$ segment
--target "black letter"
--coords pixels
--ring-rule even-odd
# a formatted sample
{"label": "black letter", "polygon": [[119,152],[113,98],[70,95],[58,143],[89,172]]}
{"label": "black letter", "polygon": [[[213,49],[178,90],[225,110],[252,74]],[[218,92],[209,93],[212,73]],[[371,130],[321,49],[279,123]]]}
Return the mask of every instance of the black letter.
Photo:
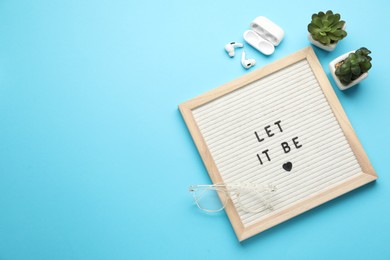
{"label": "black letter", "polygon": [[267,129],[270,128],[270,125],[269,125],[264,128],[268,136],[269,137],[271,137],[275,134],[271,133],[271,131]]}
{"label": "black letter", "polygon": [[268,150],[265,150],[261,153],[265,154],[269,162],[270,160],[271,162],[270,156],[269,158],[268,151],[270,150],[266,149]]}
{"label": "black letter", "polygon": [[259,155],[260,154],[257,154],[258,160],[259,160],[261,165],[263,165],[263,163]]}
{"label": "black letter", "polygon": [[297,137],[293,138],[292,140],[294,144],[297,149],[302,147],[302,146],[301,144],[300,146],[298,141],[295,141],[299,138]]}
{"label": "black letter", "polygon": [[280,132],[284,132],[283,131],[280,124],[281,122],[281,120],[278,121],[273,124],[279,125],[278,126],[280,130]]}
{"label": "black letter", "polygon": [[256,131],[254,132],[256,136],[258,141],[260,142],[264,140],[264,138],[260,139]]}
{"label": "black letter", "polygon": [[291,149],[289,146],[287,142],[282,142],[281,145],[285,153],[288,153]]}

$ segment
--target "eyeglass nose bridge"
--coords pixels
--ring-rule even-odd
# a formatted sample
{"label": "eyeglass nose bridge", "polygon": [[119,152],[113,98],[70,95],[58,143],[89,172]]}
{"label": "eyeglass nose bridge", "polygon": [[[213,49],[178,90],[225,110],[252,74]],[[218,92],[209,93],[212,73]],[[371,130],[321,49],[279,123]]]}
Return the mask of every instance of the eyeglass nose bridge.
{"label": "eyeglass nose bridge", "polygon": [[190,187],[189,185],[188,191],[191,192],[195,192],[196,191],[196,187],[192,185]]}

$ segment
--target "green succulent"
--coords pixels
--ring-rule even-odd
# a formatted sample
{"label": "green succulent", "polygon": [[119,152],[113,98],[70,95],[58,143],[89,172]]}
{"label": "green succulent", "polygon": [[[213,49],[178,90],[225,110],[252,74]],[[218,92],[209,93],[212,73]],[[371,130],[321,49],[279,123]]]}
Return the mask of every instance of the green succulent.
{"label": "green succulent", "polygon": [[338,78],[343,85],[348,85],[354,80],[360,77],[364,73],[368,71],[372,66],[371,62],[372,58],[368,55],[372,52],[363,46],[354,53],[350,53],[346,59],[340,62],[335,65],[336,68],[335,73]]}
{"label": "green succulent", "polygon": [[334,14],[330,10],[325,13],[320,11],[318,14],[313,14],[311,23],[308,26],[308,32],[312,35],[313,39],[319,42],[324,45],[328,45],[336,43],[342,39],[347,36],[347,32],[343,28],[344,24],[345,26],[345,21],[340,20],[340,14]]}

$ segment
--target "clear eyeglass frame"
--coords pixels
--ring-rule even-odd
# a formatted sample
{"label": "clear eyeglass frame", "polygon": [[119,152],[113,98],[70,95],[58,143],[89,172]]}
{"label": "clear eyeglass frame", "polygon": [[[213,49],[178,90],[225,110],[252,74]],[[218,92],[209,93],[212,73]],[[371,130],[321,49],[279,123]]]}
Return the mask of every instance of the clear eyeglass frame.
{"label": "clear eyeglass frame", "polygon": [[[189,192],[191,192],[193,196],[195,202],[198,208],[204,211],[209,212],[218,212],[224,210],[229,200],[233,200],[233,198],[236,198],[238,207],[242,210],[249,213],[258,213],[266,209],[273,210],[271,199],[273,195],[277,190],[276,186],[271,184],[265,185],[250,183],[219,183],[211,185],[191,185],[189,188]],[[205,207],[201,201],[205,194],[210,191],[213,192],[218,192],[221,204],[219,208],[212,209]],[[258,202],[262,204],[260,207],[257,203],[257,207],[249,207],[244,204],[248,204],[247,199],[248,196],[256,196]],[[245,199],[244,193],[247,197]]]}

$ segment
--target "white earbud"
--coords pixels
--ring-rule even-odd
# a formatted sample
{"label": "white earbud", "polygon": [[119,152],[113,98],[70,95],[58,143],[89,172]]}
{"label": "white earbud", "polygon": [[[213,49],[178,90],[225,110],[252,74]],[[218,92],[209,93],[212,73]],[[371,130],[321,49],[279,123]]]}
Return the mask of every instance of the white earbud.
{"label": "white earbud", "polygon": [[236,42],[232,42],[225,45],[225,50],[228,54],[230,57],[234,57],[235,53],[234,51],[236,47],[241,48],[243,47],[243,44],[241,43]]}
{"label": "white earbud", "polygon": [[256,64],[256,63],[255,59],[246,59],[245,55],[246,56],[245,51],[244,50],[242,53],[241,59],[241,63],[244,68],[248,69]]}

